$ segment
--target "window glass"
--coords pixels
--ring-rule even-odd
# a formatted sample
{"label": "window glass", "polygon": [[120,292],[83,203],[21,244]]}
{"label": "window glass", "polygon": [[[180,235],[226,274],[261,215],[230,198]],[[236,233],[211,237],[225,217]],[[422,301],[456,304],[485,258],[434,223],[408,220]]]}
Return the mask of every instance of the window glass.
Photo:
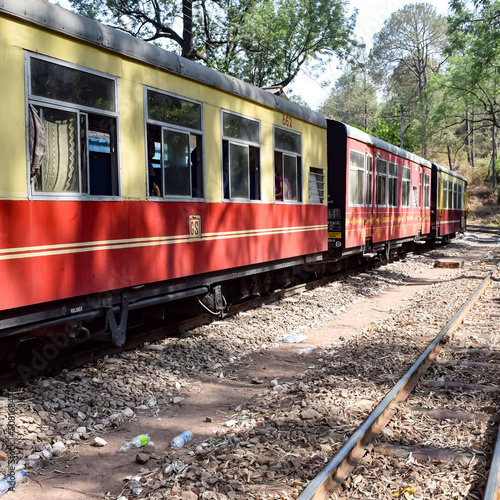
{"label": "window glass", "polygon": [[179,97],[148,89],[146,93],[147,109],[148,196],[160,197],[204,198],[203,182],[203,164],[202,105]]}
{"label": "window glass", "polygon": [[235,144],[230,144],[230,162],[229,166],[230,170],[230,198],[238,198],[249,199],[249,147]]}
{"label": "window glass", "polygon": [[301,135],[296,133],[291,132],[280,128],[275,128],[275,148],[287,151],[296,153],[301,154]]}
{"label": "window glass", "polygon": [[448,182],[448,208],[451,209],[453,208],[453,182],[454,181],[450,180]]}
{"label": "window glass", "polygon": [[168,130],[163,130],[163,164],[165,171],[165,194],[170,195],[191,196],[190,156],[190,137],[188,133],[175,132]]}
{"label": "window glass", "polygon": [[411,169],[407,167],[402,167],[402,192],[401,201],[403,207],[409,207],[410,205],[411,178]]}
{"label": "window glass", "polygon": [[424,208],[429,208],[430,206],[430,175],[428,174],[424,174],[424,198],[425,196],[424,204]]}
{"label": "window glass", "polygon": [[284,197],[284,201],[297,201],[297,190],[298,186],[297,177],[297,157],[284,154],[284,175],[285,183],[287,180],[289,184],[283,193]]}
{"label": "window glass", "polygon": [[148,119],[153,120],[187,128],[198,130],[202,130],[201,115],[201,104],[185,100],[179,97],[148,90],[147,93]]}
{"label": "window glass", "polygon": [[363,205],[364,201],[364,166],[365,154],[351,150],[349,156],[349,203],[351,206],[358,205]]}
{"label": "window glass", "polygon": [[[112,112],[116,106],[115,87],[116,80],[30,56],[29,61],[30,83],[29,106],[29,124],[30,133],[35,139],[30,146],[40,159],[31,165],[32,192],[39,194],[45,193],[67,195],[117,196],[119,192],[117,142],[117,114]],[[41,155],[39,149],[43,150]]]}
{"label": "window glass", "polygon": [[236,115],[229,113],[223,113],[223,135],[230,138],[241,139],[241,140],[260,144],[260,124],[258,121],[252,120]]}
{"label": "window glass", "polygon": [[51,62],[42,59],[32,58],[30,67],[31,75],[31,94],[44,98],[65,102],[87,107],[110,111],[114,111],[116,107],[115,98],[115,83],[113,79],[103,77],[90,73]]}
{"label": "window glass", "polygon": [[[275,201],[281,201],[298,202],[302,201],[302,179],[301,134],[287,130],[282,129],[278,127],[274,127],[274,144],[275,196]],[[311,167],[309,182],[310,196],[310,203],[322,203],[323,197],[323,191],[315,188],[311,188],[311,182],[318,180],[320,173],[317,178]],[[317,170],[322,173],[322,169],[314,169]]]}
{"label": "window glass", "polygon": [[388,181],[389,187],[388,193],[389,197],[389,206],[394,207],[398,205],[397,193],[398,183],[398,165],[393,163],[389,163],[389,177]]}
{"label": "window glass", "polygon": [[386,191],[387,169],[387,161],[377,158],[376,163],[376,204],[380,206],[384,206],[387,204],[386,199]]}
{"label": "window glass", "polygon": [[36,107],[44,126],[48,145],[42,167],[37,173],[34,179],[35,190],[41,192],[69,192],[76,193],[80,192],[78,145],[78,113],[43,107]]}
{"label": "window glass", "polygon": [[254,120],[223,111],[222,115],[223,137],[222,147],[223,155],[222,161],[223,195],[225,199],[243,199],[256,200],[260,199],[260,121]]}
{"label": "window glass", "polygon": [[366,190],[366,205],[371,206],[373,202],[373,158],[370,154],[366,156],[367,164],[367,173],[366,177],[367,181]]}

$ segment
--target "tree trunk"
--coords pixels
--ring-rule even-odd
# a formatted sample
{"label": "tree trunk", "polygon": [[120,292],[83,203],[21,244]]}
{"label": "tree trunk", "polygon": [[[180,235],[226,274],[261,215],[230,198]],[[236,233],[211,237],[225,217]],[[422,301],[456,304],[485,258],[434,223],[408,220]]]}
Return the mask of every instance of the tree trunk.
{"label": "tree trunk", "polygon": [[448,156],[449,168],[450,170],[454,170],[453,169],[451,154],[451,149],[449,145],[447,145],[447,152]]}
{"label": "tree trunk", "polygon": [[496,195],[497,181],[496,167],[497,151],[497,145],[496,128],[497,128],[494,124],[492,127],[492,153],[491,170],[493,189],[493,191]]}
{"label": "tree trunk", "polygon": [[403,148],[404,142],[404,109],[402,103],[400,106],[400,147]]}
{"label": "tree trunk", "polygon": [[183,0],[183,37],[182,56],[189,59],[194,59],[193,41],[192,20],[192,0]]}

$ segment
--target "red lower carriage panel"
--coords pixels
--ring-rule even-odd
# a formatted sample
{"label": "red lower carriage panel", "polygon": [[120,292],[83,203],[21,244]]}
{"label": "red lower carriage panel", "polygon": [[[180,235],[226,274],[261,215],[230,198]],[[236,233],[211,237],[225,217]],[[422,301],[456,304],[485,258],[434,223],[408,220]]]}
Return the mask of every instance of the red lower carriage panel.
{"label": "red lower carriage panel", "polygon": [[458,232],[461,232],[465,230],[465,223],[466,217],[465,210],[442,210],[437,219],[438,231],[438,235],[441,236],[452,235]]}
{"label": "red lower carriage panel", "polygon": [[319,205],[282,205],[264,204],[151,202],[143,201],[97,202],[57,201],[1,201],[0,206],[0,273],[2,277],[2,288],[0,292],[0,310],[126,287],[315,253],[326,250],[326,207]]}
{"label": "red lower carriage panel", "polygon": [[365,244],[366,238],[371,238],[374,243],[411,238],[420,235],[428,234],[430,230],[430,209],[410,208],[400,208],[392,209],[380,208],[346,207],[346,213],[345,248],[355,248]]}

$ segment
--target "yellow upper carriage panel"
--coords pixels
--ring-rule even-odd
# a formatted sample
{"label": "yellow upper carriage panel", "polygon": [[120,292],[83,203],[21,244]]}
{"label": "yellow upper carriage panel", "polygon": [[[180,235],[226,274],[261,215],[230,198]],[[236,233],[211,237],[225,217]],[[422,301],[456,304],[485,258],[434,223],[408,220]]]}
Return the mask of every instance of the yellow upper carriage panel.
{"label": "yellow upper carriage panel", "polygon": [[[280,158],[283,168],[295,176],[295,195],[283,201],[326,204],[323,188],[326,183],[326,122],[322,116],[280,97],[210,69],[87,18],[78,15],[42,0],[2,0],[0,4],[0,88],[4,101],[4,114],[10,118],[0,125],[1,168],[8,169],[8,175],[0,175],[0,196],[16,199],[60,197],[62,188],[56,183],[54,188],[40,188],[32,178],[28,130],[30,103],[37,113],[52,112],[71,114],[78,127],[94,138],[107,137],[109,181],[105,188],[93,186],[90,163],[87,167],[82,144],[77,144],[75,156],[79,178],[74,177],[70,188],[62,194],[69,199],[168,199],[169,192],[161,193],[161,198],[154,196],[148,166],[149,126],[165,134],[174,131],[192,149],[197,149],[202,167],[196,172],[197,184],[190,187],[180,183],[173,199],[246,201],[234,196],[227,199],[224,183],[224,147],[232,147],[237,152],[247,145],[258,159],[259,196],[248,195],[248,201],[274,203],[274,168],[276,158]],[[33,91],[29,80],[34,62],[44,69],[52,66],[56,74],[60,66],[65,72],[82,74],[84,79],[98,81],[98,86],[109,87],[114,99],[99,99],[67,104],[73,97],[52,98]],[[148,108],[148,94],[168,100],[177,100],[196,110],[199,118],[195,126],[164,122]],[[233,137],[224,124],[232,120],[255,124],[255,137]],[[232,194],[241,195],[236,188]]]}

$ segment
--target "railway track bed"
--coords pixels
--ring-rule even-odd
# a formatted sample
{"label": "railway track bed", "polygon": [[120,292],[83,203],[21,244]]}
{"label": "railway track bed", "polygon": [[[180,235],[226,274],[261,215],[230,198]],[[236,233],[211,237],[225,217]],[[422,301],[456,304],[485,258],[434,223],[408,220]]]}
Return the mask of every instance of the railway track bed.
{"label": "railway track bed", "polygon": [[[328,325],[350,322],[347,311],[354,311],[367,296],[362,294],[360,283],[368,283],[372,294],[405,283],[404,261],[336,285],[287,299],[275,305],[201,328],[180,342],[172,339],[138,349],[54,378],[43,378],[28,388],[16,391],[21,446],[27,456],[43,446],[60,440],[64,445],[62,456],[40,461],[28,470],[30,481],[19,486],[12,498],[75,498],[115,498],[122,494],[127,498],[242,498],[295,498],[340,448],[381,397],[388,391],[403,369],[431,335],[451,317],[457,305],[441,297],[456,295],[457,281],[464,296],[477,285],[480,276],[468,262],[463,268],[442,271],[448,279],[415,294],[391,313],[379,313],[386,318],[367,326],[351,338],[335,342],[314,334]],[[157,449],[145,465],[134,463],[136,453],[116,454],[124,441],[141,432],[149,432]],[[420,271],[431,266],[433,261],[451,250],[477,250],[476,258],[497,247],[495,243],[475,246],[460,239],[444,251],[416,260]],[[196,434],[192,442],[181,450],[172,451],[169,440],[187,427]],[[380,482],[362,479],[357,473],[345,493],[353,498],[369,484]],[[286,333],[305,334],[309,338],[299,345],[274,342]],[[141,494],[134,494],[128,481],[134,476],[143,481]],[[299,357],[297,349],[316,341],[316,351]],[[95,436],[106,438],[108,446],[96,449],[92,444]],[[347,299],[344,286],[360,292],[357,299]],[[401,475],[399,483],[385,484],[385,495],[401,486]],[[73,440],[77,427],[86,426],[88,432]],[[134,417],[123,417],[122,410],[131,407]]]}

